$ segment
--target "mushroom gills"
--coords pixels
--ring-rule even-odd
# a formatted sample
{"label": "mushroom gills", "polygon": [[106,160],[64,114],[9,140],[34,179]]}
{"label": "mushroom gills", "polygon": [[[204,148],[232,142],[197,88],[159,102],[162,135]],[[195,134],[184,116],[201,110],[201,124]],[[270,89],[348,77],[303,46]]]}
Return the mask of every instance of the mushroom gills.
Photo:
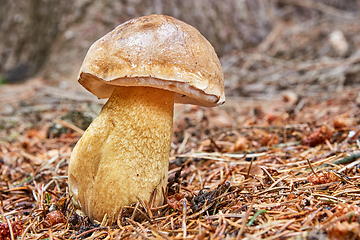
{"label": "mushroom gills", "polygon": [[166,187],[173,119],[174,93],[169,91],[150,87],[116,87],[108,101],[104,106],[100,113],[86,131],[75,147],[71,156],[69,164],[69,190],[73,195],[73,201],[78,206],[93,220],[101,221],[104,215],[115,216],[122,206],[129,205],[136,202],[138,198],[149,202],[152,193],[156,188],[157,195],[154,203],[158,205],[163,202],[162,189]]}

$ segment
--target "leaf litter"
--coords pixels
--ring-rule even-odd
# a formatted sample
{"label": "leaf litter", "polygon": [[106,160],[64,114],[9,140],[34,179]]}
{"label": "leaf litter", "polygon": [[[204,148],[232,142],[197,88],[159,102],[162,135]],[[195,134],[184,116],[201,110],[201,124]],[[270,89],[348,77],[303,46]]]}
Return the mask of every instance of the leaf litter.
{"label": "leaf litter", "polygon": [[[52,96],[54,102],[45,108],[44,99],[50,95],[37,88],[37,97],[30,98],[24,103],[32,112],[25,112],[15,104],[12,113],[1,115],[1,121],[12,115],[13,122],[1,128],[1,205],[0,234],[3,239],[124,239],[141,238],[145,239],[164,238],[169,239],[238,238],[262,238],[266,239],[302,237],[317,233],[336,239],[340,236],[359,237],[360,189],[359,110],[350,89],[345,89],[339,97],[326,99],[309,97],[308,102],[295,116],[286,113],[286,102],[282,99],[271,101],[272,108],[261,107],[261,99],[256,103],[243,98],[244,105],[239,107],[236,101],[230,99],[228,104],[218,109],[207,109],[194,106],[176,105],[173,138],[169,169],[169,179],[165,202],[161,207],[140,199],[131,206],[124,207],[117,219],[104,218],[102,222],[91,222],[74,208],[67,190],[67,165],[72,149],[81,135],[73,119],[67,117],[71,112],[83,119],[84,114],[97,115],[90,109],[99,104],[94,100],[75,101]],[[60,124],[62,129],[60,134],[54,134],[54,124]],[[18,86],[5,86],[10,90]],[[65,120],[64,126],[57,119]],[[252,114],[256,108],[258,113]]]}

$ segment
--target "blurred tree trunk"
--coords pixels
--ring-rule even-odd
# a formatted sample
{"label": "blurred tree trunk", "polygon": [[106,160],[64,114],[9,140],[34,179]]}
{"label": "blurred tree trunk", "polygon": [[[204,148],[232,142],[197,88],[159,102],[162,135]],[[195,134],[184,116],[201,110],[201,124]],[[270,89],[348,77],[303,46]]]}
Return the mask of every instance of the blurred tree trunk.
{"label": "blurred tree trunk", "polygon": [[16,1],[0,0],[1,10],[0,17],[0,26],[2,38],[0,45],[1,56],[0,59],[0,71],[6,73],[5,76],[10,81],[17,81],[35,74],[41,67],[49,56],[50,50],[52,45],[56,39],[61,28],[64,23],[63,16],[69,13],[72,7],[72,1],[50,1],[38,0]]}
{"label": "blurred tree trunk", "polygon": [[[65,1],[43,0],[0,0],[0,77],[5,78],[10,82],[15,82],[33,76],[40,72],[51,78],[62,78],[75,75],[87,50],[91,43],[121,23],[131,18],[155,13],[171,15],[194,26],[211,42],[220,56],[236,49],[242,49],[259,44],[269,33],[281,14],[281,5],[288,4],[286,0],[168,0],[81,0]],[[334,0],[322,0],[321,2],[332,4],[333,6],[351,10],[358,9],[359,0],[338,1]]]}

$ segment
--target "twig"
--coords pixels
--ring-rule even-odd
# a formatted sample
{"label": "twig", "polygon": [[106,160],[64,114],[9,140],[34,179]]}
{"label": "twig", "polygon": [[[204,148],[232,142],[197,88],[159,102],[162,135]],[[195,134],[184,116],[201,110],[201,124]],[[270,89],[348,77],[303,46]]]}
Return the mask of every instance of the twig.
{"label": "twig", "polygon": [[243,158],[245,157],[250,158],[254,158],[266,155],[266,152],[262,153],[244,154],[221,153],[213,152],[215,153],[198,152],[194,152],[196,153],[184,154],[176,155],[176,157],[183,157],[202,158],[207,159],[224,161],[228,161],[228,160],[220,158],[220,157],[239,158]]}
{"label": "twig", "polygon": [[255,158],[253,157],[252,156],[249,167],[248,168],[247,174],[245,178],[246,179],[248,179],[250,174],[250,172],[253,162]]}
{"label": "twig", "polygon": [[145,235],[135,228],[134,227],[134,231],[138,234],[143,238],[147,240],[154,240]]}
{"label": "twig", "polygon": [[183,204],[183,212],[182,210],[183,214],[182,221],[183,234],[183,238],[186,238],[187,234],[187,230],[186,217],[187,210],[186,201],[187,203],[186,199],[184,199]]}
{"label": "twig", "polygon": [[[144,223],[145,226],[151,229],[152,232],[156,232],[156,234],[160,235],[159,236],[168,240],[170,240],[170,238],[168,236],[157,229],[150,224],[148,223]],[[152,234],[156,235],[154,233]]]}
{"label": "twig", "polygon": [[238,240],[242,239],[242,235],[245,229],[247,220],[248,219],[253,208],[253,206],[255,202],[255,198],[254,198],[251,203],[243,219],[243,221],[241,227],[241,228],[238,233],[237,236],[236,240]]}
{"label": "twig", "polygon": [[310,166],[311,171],[312,171],[315,176],[318,176],[314,170],[309,159],[307,157],[306,159],[307,161],[309,166]]}
{"label": "twig", "polygon": [[133,220],[134,220],[135,216],[137,210],[139,205],[139,201],[138,201],[135,206],[134,211],[133,209],[132,215],[130,219]]}
{"label": "twig", "polygon": [[275,187],[271,189],[267,189],[261,192],[255,194],[255,196],[260,196],[265,193],[272,191],[275,191],[284,189],[289,190],[290,188],[286,186],[281,186],[279,187]]}
{"label": "twig", "polygon": [[334,202],[339,202],[344,203],[345,201],[343,200],[332,196],[319,194],[313,193],[312,195],[316,197],[320,197],[330,199],[336,201]]}
{"label": "twig", "polygon": [[286,175],[280,178],[274,182],[273,183],[269,188],[270,189],[271,189],[277,185],[279,183],[289,177],[289,175]]}
{"label": "twig", "polygon": [[270,179],[274,184],[275,182],[275,181],[273,177],[271,175],[267,170],[265,167],[261,166],[260,167]]}
{"label": "twig", "polygon": [[107,227],[97,227],[92,229],[91,229],[84,232],[80,234],[75,237],[77,239],[90,233],[93,232],[101,230],[107,230]]}
{"label": "twig", "polygon": [[28,231],[29,231],[32,226],[33,226],[34,222],[30,222],[30,223],[25,229],[23,233],[22,232],[21,240],[24,240]]}
{"label": "twig", "polygon": [[278,231],[275,235],[277,235],[284,231],[286,228],[296,221],[297,220],[294,219],[290,220],[283,225]]}
{"label": "twig", "polygon": [[319,212],[323,210],[323,209],[321,206],[320,208],[310,214],[308,214],[310,215],[306,217],[301,224],[303,225],[301,227],[303,228],[307,226],[316,216]]}
{"label": "twig", "polygon": [[352,216],[356,215],[354,211],[347,213],[339,217],[328,222],[320,227],[319,230],[328,228],[328,227],[332,225],[336,222],[346,219],[347,219]]}
{"label": "twig", "polygon": [[85,131],[71,123],[61,119],[54,119],[53,121],[56,123],[63,125],[63,126],[72,130],[79,134],[81,136],[83,135]]}
{"label": "twig", "polygon": [[126,221],[130,222],[132,225],[137,226],[141,229],[144,235],[144,236],[148,237],[145,229],[141,224],[135,221],[128,218],[127,217]]}
{"label": "twig", "polygon": [[203,218],[208,219],[217,219],[221,217],[228,218],[242,218],[246,215],[242,214],[218,214],[216,215],[206,216]]}
{"label": "twig", "polygon": [[185,146],[190,136],[191,135],[187,132],[185,132],[185,135],[183,140],[180,146],[177,151],[179,153],[183,152],[185,148]]}
{"label": "twig", "polygon": [[11,223],[9,219],[6,219],[9,229],[10,233],[11,240],[15,240],[13,231]]}

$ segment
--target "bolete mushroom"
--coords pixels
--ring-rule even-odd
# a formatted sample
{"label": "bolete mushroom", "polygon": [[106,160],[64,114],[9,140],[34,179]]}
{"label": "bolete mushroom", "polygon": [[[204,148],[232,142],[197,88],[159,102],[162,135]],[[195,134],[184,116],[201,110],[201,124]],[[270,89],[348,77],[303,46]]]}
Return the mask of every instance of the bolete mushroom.
{"label": "bolete mushroom", "polygon": [[163,204],[163,193],[166,188],[173,120],[173,103],[186,103],[209,107],[225,103],[223,75],[219,60],[211,44],[193,27],[172,17],[161,15],[151,15],[130,20],[120,25],[94,43],[88,51],[79,73],[79,83],[99,98],[109,98],[100,113],[85,132],[73,150],[69,163],[68,178],[69,188],[74,204],[93,220],[102,220],[103,216],[115,217],[123,206],[132,204],[139,198],[148,202],[155,192],[155,205]]}

